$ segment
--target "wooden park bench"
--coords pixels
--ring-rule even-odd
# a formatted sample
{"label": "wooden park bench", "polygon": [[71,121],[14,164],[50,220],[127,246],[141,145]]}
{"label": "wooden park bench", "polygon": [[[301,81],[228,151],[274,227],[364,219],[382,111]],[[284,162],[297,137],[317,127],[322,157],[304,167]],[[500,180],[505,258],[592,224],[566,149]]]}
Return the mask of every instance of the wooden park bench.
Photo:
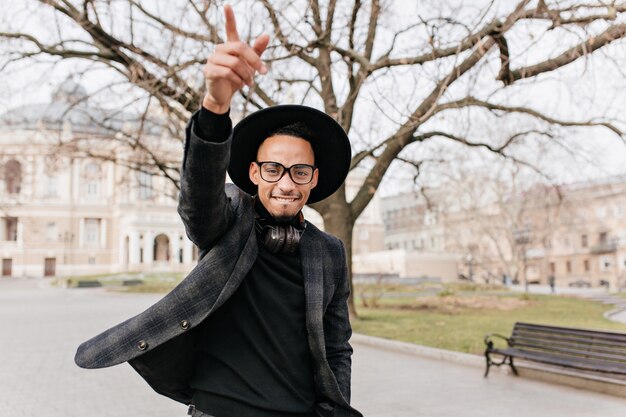
{"label": "wooden park bench", "polygon": [[[514,374],[519,375],[512,359],[516,358],[585,371],[590,371],[613,374],[626,375],[626,333],[621,333],[522,323],[518,322],[514,326],[511,336],[507,337],[494,333],[486,335],[484,341],[487,346],[485,351],[486,363],[485,378],[488,375],[491,365],[501,366],[506,363],[510,366]],[[507,344],[506,348],[495,347],[493,338],[500,338],[506,340]],[[492,359],[492,355],[502,356],[498,362]]]}

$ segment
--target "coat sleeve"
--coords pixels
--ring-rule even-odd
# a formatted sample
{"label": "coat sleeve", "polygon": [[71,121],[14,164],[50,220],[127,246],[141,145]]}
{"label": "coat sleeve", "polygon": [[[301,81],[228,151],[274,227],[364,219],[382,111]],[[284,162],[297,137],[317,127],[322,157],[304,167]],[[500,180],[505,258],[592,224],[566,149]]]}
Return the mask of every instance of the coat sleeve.
{"label": "coat sleeve", "polygon": [[350,293],[345,252],[343,245],[340,240],[340,245],[339,249],[341,258],[340,267],[340,272],[338,275],[334,294],[324,314],[324,330],[326,354],[328,363],[336,378],[341,392],[345,399],[349,404],[351,395],[351,357],[353,350],[349,342],[352,332],[349,317],[349,313],[347,301]]}
{"label": "coat sleeve", "polygon": [[203,132],[208,132],[210,136],[201,138],[197,135],[198,127],[198,113],[194,113],[186,128],[185,147],[181,171],[179,203],[178,212],[183,222],[189,239],[199,248],[202,253],[206,253],[229,227],[234,217],[233,212],[225,192],[225,178],[230,156],[230,132],[232,128],[232,124],[228,115],[214,115],[209,126],[203,126]]}

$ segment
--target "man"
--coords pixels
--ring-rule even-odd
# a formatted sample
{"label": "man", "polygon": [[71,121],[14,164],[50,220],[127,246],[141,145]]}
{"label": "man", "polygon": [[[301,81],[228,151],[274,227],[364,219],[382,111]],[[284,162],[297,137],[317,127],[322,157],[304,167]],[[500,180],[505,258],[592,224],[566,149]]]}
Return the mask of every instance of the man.
{"label": "man", "polygon": [[[189,405],[189,414],[198,417],[297,417],[362,415],[350,406],[351,348],[348,341],[351,334],[346,301],[349,293],[345,253],[340,240],[322,232],[304,220],[301,211],[305,204],[322,200],[338,189],[348,173],[351,149],[346,134],[334,120],[322,112],[303,106],[275,106],[247,116],[232,131],[228,112],[233,94],[245,84],[251,85],[255,72],[267,72],[260,58],[269,41],[264,34],[251,47],[239,41],[232,9],[225,5],[227,42],[218,46],[204,68],[207,90],[201,110],[193,116],[188,126],[182,170],[179,210],[190,239],[200,248],[200,262],[182,283],[151,308],[80,345],[75,360],[80,367],[99,368],[128,361],[157,392]],[[225,185],[226,168],[236,186]]]}

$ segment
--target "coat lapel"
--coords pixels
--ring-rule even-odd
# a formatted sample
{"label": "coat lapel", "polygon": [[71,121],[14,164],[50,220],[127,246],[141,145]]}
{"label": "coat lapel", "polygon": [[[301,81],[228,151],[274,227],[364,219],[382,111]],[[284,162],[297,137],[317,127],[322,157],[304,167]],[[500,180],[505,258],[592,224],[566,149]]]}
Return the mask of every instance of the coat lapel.
{"label": "coat lapel", "polygon": [[323,288],[324,272],[322,251],[323,253],[322,245],[319,239],[315,239],[314,232],[309,225],[303,234],[300,241],[300,252],[303,274],[306,305],[306,326],[308,333],[308,340],[310,349],[315,358],[319,360],[325,358],[324,338],[323,327]]}
{"label": "coat lapel", "polygon": [[316,365],[314,371],[316,382],[323,395],[337,403],[349,408],[351,407],[343,397],[338,387],[336,379],[330,368],[326,358],[324,327],[324,295],[325,287],[324,282],[326,265],[324,265],[325,253],[325,248],[321,233],[316,227],[309,223],[300,240],[300,255],[302,264],[306,305],[306,326],[308,334],[308,343]]}

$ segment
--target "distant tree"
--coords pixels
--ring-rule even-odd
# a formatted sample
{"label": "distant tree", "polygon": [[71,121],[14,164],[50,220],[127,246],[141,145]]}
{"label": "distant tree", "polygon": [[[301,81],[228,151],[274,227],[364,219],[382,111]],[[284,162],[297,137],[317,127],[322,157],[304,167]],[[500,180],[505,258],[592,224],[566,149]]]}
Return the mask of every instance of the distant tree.
{"label": "distant tree", "polygon": [[[312,206],[323,218],[326,230],[342,238],[351,257],[353,225],[370,201],[395,160],[426,171],[430,144],[448,143],[501,155],[526,165],[533,162],[516,152],[524,142],[566,143],[572,127],[606,128],[624,140],[623,115],[604,105],[600,113],[572,114],[545,105],[544,90],[565,85],[568,65],[579,75],[583,70],[576,62],[592,63],[601,49],[622,52],[626,26],[623,22],[626,9],[624,2],[543,0],[459,2],[442,0],[414,2],[363,0],[241,0],[232,2],[242,23],[247,19],[250,39],[267,30],[273,39],[264,57],[272,70],[252,87],[241,90],[240,114],[278,103],[295,102],[318,106],[334,117],[353,138],[355,152],[351,167],[367,167],[367,176],[354,198],[347,200],[344,187],[329,198]],[[203,97],[201,68],[214,44],[220,42],[221,2],[206,0],[174,0],[165,2],[134,0],[29,0],[5,8],[0,38],[5,41],[0,69],[6,77],[18,77],[20,71],[34,63],[56,63],[72,60],[85,78],[96,73],[111,80],[90,97],[114,108],[143,106],[146,115],[157,106],[168,122],[167,127],[180,138],[182,127]],[[149,153],[151,144],[143,142],[141,128],[117,139]],[[481,125],[501,126],[499,136],[481,137]],[[171,166],[161,166],[161,172],[177,182]],[[596,71],[608,71],[606,53]],[[155,154],[145,160],[160,165]],[[582,92],[571,89],[572,99]]]}
{"label": "distant tree", "polygon": [[570,208],[563,200],[559,187],[540,181],[544,179],[536,174],[509,164],[498,164],[488,173],[461,171],[447,181],[445,188],[447,196],[436,203],[446,229],[447,251],[466,254],[468,258],[463,261],[469,269],[469,263],[473,262],[474,272],[490,279],[501,279],[504,274],[523,283],[527,283],[528,252],[543,247],[555,232],[555,228],[563,211]]}

